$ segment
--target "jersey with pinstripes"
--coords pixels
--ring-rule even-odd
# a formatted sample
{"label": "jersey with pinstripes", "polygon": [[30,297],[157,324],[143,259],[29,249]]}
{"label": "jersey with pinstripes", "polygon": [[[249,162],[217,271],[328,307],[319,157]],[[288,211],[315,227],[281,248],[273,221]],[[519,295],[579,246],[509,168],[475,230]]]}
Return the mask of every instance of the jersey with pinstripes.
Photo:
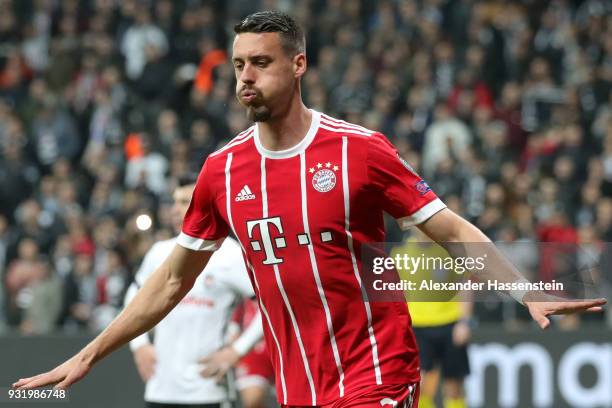
{"label": "jersey with pinstripes", "polygon": [[[410,167],[400,159],[395,149],[382,134],[312,111],[312,126],[300,143],[285,151],[268,151],[261,145],[257,126],[250,128],[208,158],[200,174],[178,243],[193,250],[214,250],[231,230],[239,240],[264,320],[265,338],[276,373],[277,394],[280,403],[292,405],[314,405],[327,404],[372,385],[407,384],[419,381],[418,355],[406,305],[401,303],[372,303],[363,301],[366,296],[360,277],[360,251],[363,244],[384,240],[383,211],[390,213],[405,227],[421,223],[445,206]],[[251,200],[237,199],[245,187],[249,187]]]}

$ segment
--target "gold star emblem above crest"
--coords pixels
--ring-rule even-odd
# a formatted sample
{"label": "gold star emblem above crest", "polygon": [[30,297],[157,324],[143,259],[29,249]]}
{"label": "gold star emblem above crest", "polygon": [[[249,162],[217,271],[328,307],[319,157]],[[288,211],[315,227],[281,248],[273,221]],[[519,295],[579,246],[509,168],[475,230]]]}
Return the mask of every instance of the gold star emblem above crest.
{"label": "gold star emblem above crest", "polygon": [[310,173],[314,173],[315,171],[315,169],[314,168],[310,168],[309,171]]}
{"label": "gold star emblem above crest", "polygon": [[317,166],[318,169],[320,169],[324,166],[320,163],[318,163]]}
{"label": "gold star emblem above crest", "polygon": [[339,169],[339,167],[335,165],[334,164],[333,169],[334,171],[338,171]]}

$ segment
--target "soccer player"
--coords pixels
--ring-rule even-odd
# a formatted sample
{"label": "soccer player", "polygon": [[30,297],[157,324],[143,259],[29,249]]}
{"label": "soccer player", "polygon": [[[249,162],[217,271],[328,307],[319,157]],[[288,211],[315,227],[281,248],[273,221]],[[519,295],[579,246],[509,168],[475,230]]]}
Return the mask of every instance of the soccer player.
{"label": "soccer player", "polygon": [[[165,408],[218,408],[223,403],[233,399],[228,382],[217,381],[228,369],[221,370],[212,378],[203,378],[201,360],[224,347],[225,329],[228,325],[233,308],[240,299],[253,297],[254,293],[243,262],[240,247],[235,240],[228,238],[211,258],[191,289],[176,307],[155,327],[153,345],[147,333],[134,338],[130,344],[139,373],[146,385],[144,398],[148,407]],[[155,243],[145,256],[133,283],[128,289],[125,299],[126,306],[135,297],[139,289],[168,256],[175,244],[176,238]],[[263,335],[260,315],[256,314],[248,325],[225,353],[234,355],[226,359],[228,368],[258,343]],[[172,217],[177,234],[190,203],[196,179],[185,178],[180,180],[173,194]]]}
{"label": "soccer player", "polygon": [[[371,242],[380,242],[384,239],[383,211],[393,215],[405,229],[416,225],[436,242],[491,242],[475,227],[449,210],[420,177],[401,161],[395,149],[382,134],[328,116],[307,108],[301,98],[301,79],[307,68],[304,33],[291,17],[275,11],[253,13],[236,26],[232,60],[237,81],[236,95],[255,124],[208,158],[201,171],[183,229],[170,256],[150,278],[128,307],[94,340],[73,357],[47,373],[18,380],[13,387],[24,389],[53,384],[64,389],[85,376],[96,362],[157,323],[186,295],[206,262],[231,231],[240,242],[262,314],[266,341],[276,373],[277,396],[282,406],[361,407],[417,407],[419,372],[418,354],[406,303],[364,301],[365,292],[360,275],[362,246]],[[588,310],[600,311],[605,300],[533,302],[535,295],[531,292],[518,296],[542,328],[549,325],[548,315]],[[522,278],[511,270],[504,276],[508,283]]]}

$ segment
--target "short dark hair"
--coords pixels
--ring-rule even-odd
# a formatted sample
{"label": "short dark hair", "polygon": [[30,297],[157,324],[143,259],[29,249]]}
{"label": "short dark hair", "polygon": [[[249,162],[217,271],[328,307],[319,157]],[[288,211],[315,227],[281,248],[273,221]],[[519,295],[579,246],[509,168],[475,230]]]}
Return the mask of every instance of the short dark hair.
{"label": "short dark hair", "polygon": [[286,53],[291,56],[305,52],[305,36],[303,30],[292,17],[284,13],[277,11],[262,11],[251,14],[246,17],[239,23],[234,26],[234,31],[236,34],[245,33],[279,33],[282,46]]}

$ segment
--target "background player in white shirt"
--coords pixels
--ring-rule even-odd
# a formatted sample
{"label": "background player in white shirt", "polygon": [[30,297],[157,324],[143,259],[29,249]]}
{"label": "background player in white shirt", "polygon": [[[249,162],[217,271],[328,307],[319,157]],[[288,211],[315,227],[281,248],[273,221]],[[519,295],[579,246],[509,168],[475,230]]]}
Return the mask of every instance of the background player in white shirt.
{"label": "background player in white shirt", "polygon": [[[218,381],[232,364],[254,346],[262,337],[261,316],[256,316],[232,345],[214,354],[216,360],[207,365],[205,374],[214,373],[216,378],[204,378],[202,359],[224,346],[225,334],[234,306],[242,298],[254,297],[252,286],[246,271],[238,243],[232,239],[227,239],[211,259],[201,275],[197,278],[193,287],[171,313],[155,327],[153,344],[147,332],[129,342],[140,375],[146,383],[145,400],[148,407],[219,407],[221,403],[231,399],[230,383]],[[139,289],[170,253],[175,244],[176,238],[155,243],[144,257],[142,264],[126,294],[125,301],[126,306],[133,298]],[[176,230],[180,231],[181,224],[190,202],[194,186],[194,180],[180,180],[173,197],[172,215]]]}

